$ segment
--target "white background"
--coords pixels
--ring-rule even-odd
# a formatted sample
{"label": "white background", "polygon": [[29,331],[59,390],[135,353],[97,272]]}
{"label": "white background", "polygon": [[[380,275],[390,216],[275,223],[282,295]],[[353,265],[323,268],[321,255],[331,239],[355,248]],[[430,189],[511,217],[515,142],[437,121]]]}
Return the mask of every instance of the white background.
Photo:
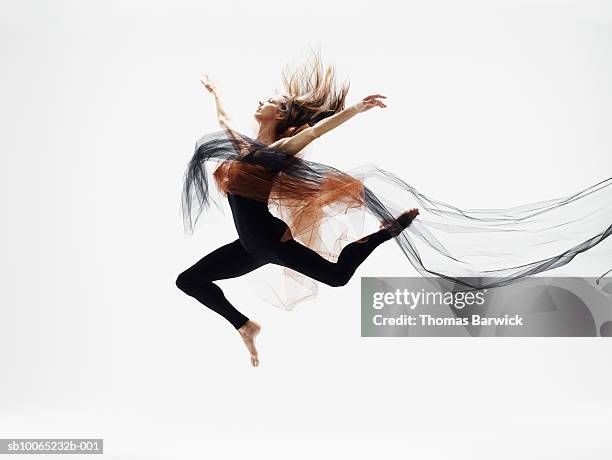
{"label": "white background", "polygon": [[[423,193],[461,207],[504,207],[568,195],[611,176],[612,123],[612,4],[605,1],[402,2],[353,0],[349,2],[195,1],[4,1],[1,23],[2,77],[2,274],[0,342],[0,437],[104,437],[107,458],[311,458],[528,459],[611,458],[611,342],[604,339],[454,339],[360,338],[359,276],[409,276],[417,274],[394,245],[381,245],[343,289],[321,285],[320,295],[290,313],[274,308],[255,296],[248,276],[218,283],[239,309],[264,325],[259,341],[261,367],[253,369],[240,338],[228,322],[175,288],[176,276],[207,253],[237,237],[229,211],[213,211],[191,239],[183,235],[179,204],[182,175],[197,137],[217,128],[213,99],[198,82],[205,71],[216,84],[238,129],[252,134],[257,100],[280,88],[280,70],[285,63],[300,62],[309,45],[321,46],[323,59],[351,82],[348,103],[377,92],[387,95],[388,109],[373,109],[317,141],[312,158],[345,169],[371,161],[398,174]],[[607,268],[611,247],[607,241],[552,274],[597,275]]]}

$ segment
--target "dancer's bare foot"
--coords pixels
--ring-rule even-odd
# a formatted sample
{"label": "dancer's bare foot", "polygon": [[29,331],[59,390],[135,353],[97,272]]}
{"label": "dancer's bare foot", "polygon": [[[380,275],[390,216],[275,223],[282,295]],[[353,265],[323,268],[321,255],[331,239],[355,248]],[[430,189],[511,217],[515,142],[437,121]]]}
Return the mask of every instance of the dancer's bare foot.
{"label": "dancer's bare foot", "polygon": [[393,224],[387,225],[381,222],[380,228],[386,228],[390,232],[392,236],[396,236],[409,226],[419,213],[418,208],[413,208],[403,213],[397,218]]}
{"label": "dancer's bare foot", "polygon": [[251,356],[251,362],[254,367],[257,367],[259,364],[258,353],[255,344],[255,340],[261,329],[261,325],[253,320],[248,320],[238,331],[248,350]]}

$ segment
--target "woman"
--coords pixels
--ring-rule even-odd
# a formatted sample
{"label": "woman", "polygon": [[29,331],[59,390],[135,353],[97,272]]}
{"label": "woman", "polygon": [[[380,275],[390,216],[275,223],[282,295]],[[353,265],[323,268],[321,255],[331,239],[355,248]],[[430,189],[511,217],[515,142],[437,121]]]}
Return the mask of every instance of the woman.
{"label": "woman", "polygon": [[[213,173],[216,184],[228,199],[239,238],[213,251],[178,276],[176,283],[180,289],[224,317],[237,329],[249,352],[253,366],[259,365],[255,340],[262,327],[237,310],[213,281],[240,276],[269,263],[288,268],[287,276],[301,275],[331,286],[341,286],[347,283],[361,263],[382,243],[394,238],[413,266],[423,275],[435,275],[442,288],[479,289],[506,285],[518,279],[563,265],[612,234],[611,214],[611,178],[571,196],[507,209],[464,210],[425,196],[396,176],[369,164],[347,174],[327,165],[301,159],[299,153],[314,140],[359,114],[376,107],[385,108],[384,95],[369,95],[354,105],[344,108],[348,85],[336,91],[333,67],[324,72],[317,56],[311,69],[305,67],[289,77],[283,74],[285,93],[260,102],[254,116],[259,125],[255,139],[241,134],[233,129],[214,86],[205,75],[201,82],[215,98],[221,130],[200,138],[185,174],[182,201],[185,228],[191,232],[201,212],[209,203],[209,190],[205,166],[209,160],[222,161]],[[342,237],[325,240],[323,232],[334,217],[364,207],[381,222],[379,230],[346,245],[338,252]],[[392,194],[374,193],[364,182],[373,178],[380,179],[398,190]],[[411,234],[424,243],[429,263],[426,267],[416,246],[403,231],[410,226]],[[409,199],[420,206],[401,213],[398,201],[405,203]],[[420,209],[427,213],[427,226],[414,220]],[[273,216],[267,206],[274,203],[284,219]],[[501,260],[512,261],[515,265],[498,268]],[[482,245],[483,238],[495,243],[491,246]],[[591,220],[580,221],[581,212]]]}
{"label": "woman", "polygon": [[[240,276],[266,264],[271,263],[286,267],[331,286],[342,286],[346,284],[358,267],[377,246],[397,235],[410,224],[418,214],[416,207],[403,213],[393,222],[382,222],[380,230],[344,247],[335,263],[323,258],[319,253],[295,240],[288,225],[269,211],[268,205],[269,195],[274,182],[273,178],[279,171],[272,170],[262,181],[258,191],[261,195],[254,198],[240,194],[240,186],[249,180],[248,176],[233,176],[232,181],[243,181],[235,186],[236,191],[227,193],[239,238],[213,251],[177,277],[176,285],[183,291],[226,318],[238,331],[250,353],[252,365],[256,367],[259,363],[255,340],[262,326],[240,312],[227,300],[219,287],[213,281]],[[303,99],[298,105],[293,98],[280,95],[260,102],[254,116],[260,125],[256,140],[291,156],[296,154],[314,140],[355,116],[374,107],[387,107],[381,100],[384,96],[378,94],[365,97],[362,101],[342,110],[346,89],[339,96],[330,92],[330,86],[318,88],[326,93],[317,105],[307,106]],[[238,133],[229,125],[228,117],[222,106],[218,92],[205,74],[202,83],[215,98],[220,124],[234,136]],[[220,168],[215,177],[219,183],[230,180],[231,173],[227,171],[222,179]],[[313,125],[303,124],[299,130],[295,128],[295,124],[306,120]],[[252,151],[245,155],[245,160],[256,152]]]}

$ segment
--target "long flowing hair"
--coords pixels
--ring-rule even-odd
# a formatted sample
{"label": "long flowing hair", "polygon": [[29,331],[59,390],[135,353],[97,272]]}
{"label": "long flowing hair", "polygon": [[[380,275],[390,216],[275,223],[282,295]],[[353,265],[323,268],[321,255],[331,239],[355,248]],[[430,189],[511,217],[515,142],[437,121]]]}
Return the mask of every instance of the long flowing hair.
{"label": "long flowing hair", "polygon": [[320,51],[316,51],[311,48],[312,55],[311,59],[293,68],[286,64],[281,74],[284,91],[281,95],[280,109],[285,115],[284,119],[277,125],[275,132],[275,140],[297,134],[301,130],[316,123],[321,120],[343,110],[350,85],[350,81],[346,80],[340,85],[336,82],[336,69],[334,65],[324,66]]}

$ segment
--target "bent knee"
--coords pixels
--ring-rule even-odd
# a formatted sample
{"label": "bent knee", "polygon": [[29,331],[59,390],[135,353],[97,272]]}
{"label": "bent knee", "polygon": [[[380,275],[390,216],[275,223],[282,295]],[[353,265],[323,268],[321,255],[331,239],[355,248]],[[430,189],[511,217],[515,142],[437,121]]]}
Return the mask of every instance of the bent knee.
{"label": "bent knee", "polygon": [[348,283],[349,279],[345,278],[339,278],[341,279],[336,280],[334,286],[335,287],[340,287],[344,286]]}
{"label": "bent knee", "polygon": [[192,286],[192,282],[190,276],[185,272],[181,272],[176,279],[175,283],[176,285],[181,291],[186,292],[190,289],[190,286]]}
{"label": "bent knee", "polygon": [[327,284],[333,287],[338,287],[345,286],[348,282],[350,279],[350,277],[343,274],[333,274],[327,281],[326,279],[326,284]]}

